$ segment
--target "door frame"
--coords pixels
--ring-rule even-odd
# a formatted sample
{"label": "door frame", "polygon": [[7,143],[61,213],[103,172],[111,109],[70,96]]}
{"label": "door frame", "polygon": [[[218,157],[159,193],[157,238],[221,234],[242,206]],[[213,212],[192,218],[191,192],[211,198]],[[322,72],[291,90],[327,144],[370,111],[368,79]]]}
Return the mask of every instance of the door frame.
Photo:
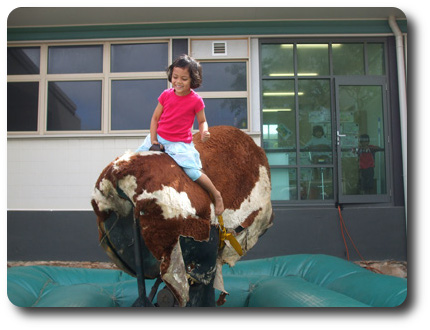
{"label": "door frame", "polygon": [[[388,102],[387,77],[375,76],[335,76],[334,80],[335,108],[335,116],[334,127],[336,127],[335,134],[336,156],[337,162],[336,166],[337,170],[337,175],[335,184],[337,188],[337,201],[340,203],[387,203],[391,201],[391,173],[389,167],[391,156],[391,148],[389,136]],[[379,194],[363,195],[359,194],[355,195],[344,195],[342,191],[342,168],[341,145],[339,142],[338,132],[340,132],[340,121],[339,86],[381,86],[382,94],[383,117],[384,129],[383,135],[384,143],[386,193],[378,195]]]}

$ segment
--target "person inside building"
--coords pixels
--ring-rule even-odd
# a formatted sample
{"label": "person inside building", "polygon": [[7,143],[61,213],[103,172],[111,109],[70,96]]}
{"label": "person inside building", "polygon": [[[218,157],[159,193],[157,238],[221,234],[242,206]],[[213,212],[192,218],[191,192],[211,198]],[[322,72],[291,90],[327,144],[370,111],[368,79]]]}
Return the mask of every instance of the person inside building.
{"label": "person inside building", "polygon": [[313,133],[311,139],[305,144],[304,149],[309,151],[311,154],[311,159],[312,163],[316,164],[321,163],[330,163],[331,142],[325,135],[323,127],[319,125],[313,126]]}
{"label": "person inside building", "polygon": [[359,138],[359,147],[354,150],[359,158],[359,187],[362,194],[372,194],[374,187],[374,179],[375,157],[375,153],[378,151],[382,151],[383,149],[379,147],[374,145],[370,145],[370,138],[368,134],[362,134]]}

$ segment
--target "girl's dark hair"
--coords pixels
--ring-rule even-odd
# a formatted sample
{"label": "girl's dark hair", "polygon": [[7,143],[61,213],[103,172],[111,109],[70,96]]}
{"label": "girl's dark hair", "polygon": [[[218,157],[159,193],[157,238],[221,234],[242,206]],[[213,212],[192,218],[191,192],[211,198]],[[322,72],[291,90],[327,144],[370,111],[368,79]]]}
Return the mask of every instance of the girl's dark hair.
{"label": "girl's dark hair", "polygon": [[368,134],[362,134],[361,136],[360,134],[359,141],[362,142],[370,142],[370,138]]}
{"label": "girl's dark hair", "polygon": [[191,81],[190,87],[193,89],[200,87],[202,83],[202,69],[200,63],[193,58],[185,54],[180,56],[169,66],[167,70],[167,74],[169,82],[172,82],[172,75],[174,67],[184,68],[188,68],[190,73]]}

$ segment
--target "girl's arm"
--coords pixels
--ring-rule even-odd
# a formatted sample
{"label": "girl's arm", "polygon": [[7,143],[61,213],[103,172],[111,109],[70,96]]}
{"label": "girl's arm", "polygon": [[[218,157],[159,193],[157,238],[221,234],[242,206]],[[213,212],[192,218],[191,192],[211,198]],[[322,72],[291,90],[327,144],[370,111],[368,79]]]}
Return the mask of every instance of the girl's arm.
{"label": "girl's arm", "polygon": [[379,151],[383,151],[384,149],[378,146],[370,145],[369,144],[369,148],[370,148],[375,152]]}
{"label": "girl's arm", "polygon": [[159,144],[157,137],[157,134],[158,122],[160,118],[163,111],[163,107],[159,102],[155,110],[154,111],[151,121],[150,128],[151,143],[154,144]]}
{"label": "girl's arm", "polygon": [[199,126],[199,130],[201,135],[201,138],[202,142],[206,142],[210,137],[210,134],[208,130],[208,126],[205,115],[204,109],[200,111],[196,115]]}

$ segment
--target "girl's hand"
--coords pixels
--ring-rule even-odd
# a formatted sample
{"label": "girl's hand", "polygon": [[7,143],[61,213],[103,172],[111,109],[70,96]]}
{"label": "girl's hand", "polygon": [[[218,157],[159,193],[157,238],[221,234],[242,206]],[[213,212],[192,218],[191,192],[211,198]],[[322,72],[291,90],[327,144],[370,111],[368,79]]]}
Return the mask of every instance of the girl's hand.
{"label": "girl's hand", "polygon": [[204,131],[202,134],[201,138],[202,142],[207,142],[205,141],[209,140],[210,136],[210,132],[208,131]]}
{"label": "girl's hand", "polygon": [[164,146],[162,144],[155,140],[156,141],[152,141],[152,145],[150,149],[150,150],[157,151],[164,151]]}

